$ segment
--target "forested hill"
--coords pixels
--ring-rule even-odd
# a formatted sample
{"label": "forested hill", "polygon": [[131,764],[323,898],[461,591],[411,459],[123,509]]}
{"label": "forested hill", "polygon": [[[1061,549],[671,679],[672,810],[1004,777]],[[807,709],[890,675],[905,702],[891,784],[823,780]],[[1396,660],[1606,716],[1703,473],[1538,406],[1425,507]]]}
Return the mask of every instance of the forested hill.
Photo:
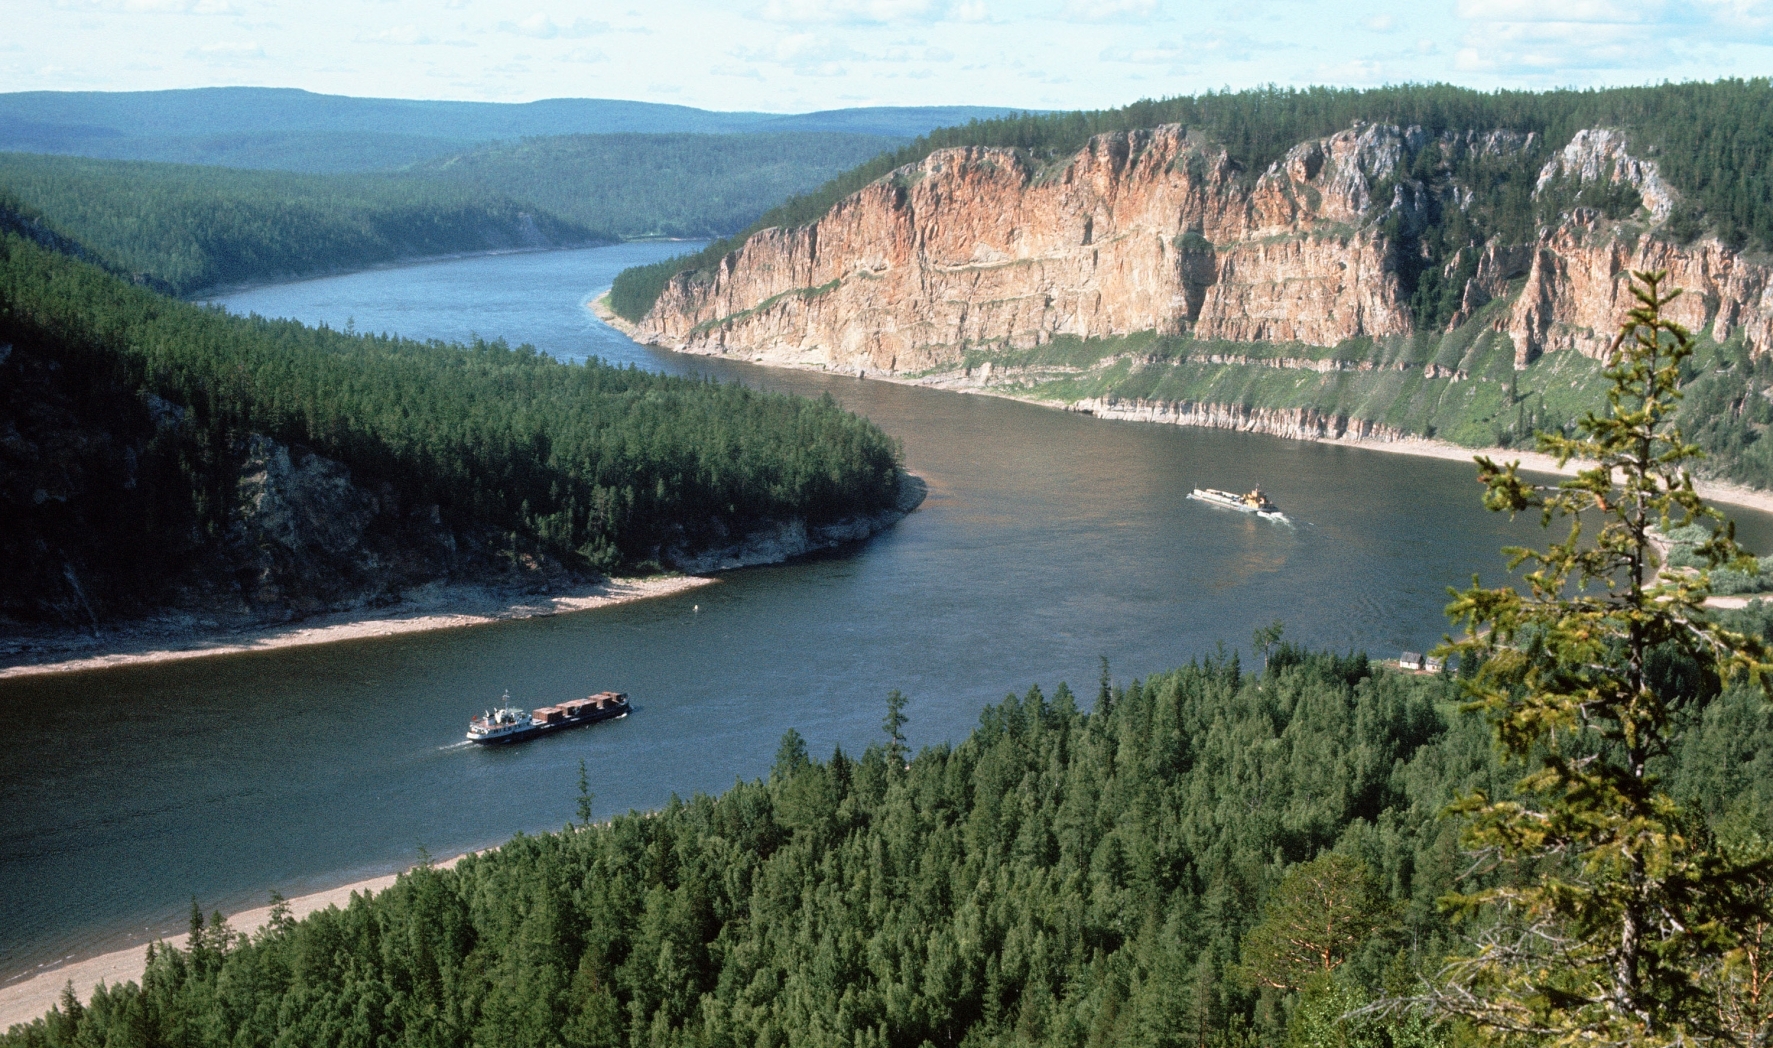
{"label": "forested hill", "polygon": [[900,143],[902,139],[840,133],[784,132],[768,134],[591,135],[538,138],[456,153],[394,174],[318,175],[0,153],[0,195],[11,195],[127,272],[142,275],[175,294],[190,295],[210,288],[356,268],[413,257],[501,249],[572,245],[646,236],[697,238],[731,234],[774,205]]}
{"label": "forested hill", "polygon": [[[892,153],[882,155],[764,214],[738,235],[711,245],[699,256],[630,271],[618,280],[611,306],[631,320],[646,314],[671,274],[706,270],[754,230],[810,224],[838,201],[890,172],[947,147],[988,146],[1016,149],[1035,167],[1067,160],[1095,135],[1180,124],[1188,133],[1224,149],[1244,180],[1252,181],[1298,144],[1344,131],[1359,121],[1421,128],[1430,134],[1511,131],[1535,136],[1529,147],[1508,158],[1473,156],[1457,174],[1470,180],[1477,197],[1470,205],[1433,216],[1426,230],[1409,230],[1412,249],[1399,260],[1414,293],[1417,274],[1437,274],[1473,241],[1531,242],[1545,216],[1533,193],[1540,166],[1583,128],[1625,128],[1683,198],[1671,231],[1689,237],[1711,230],[1730,246],[1773,249],[1773,186],[1762,174],[1773,160],[1773,81],[1759,79],[1589,90],[1481,92],[1449,85],[1409,85],[1371,89],[1273,88],[1178,97],[1098,111],[1015,115],[934,130]],[[1425,324],[1450,318],[1458,303],[1443,300],[1441,284],[1430,282],[1415,305]],[[1612,208],[1620,201],[1585,202]],[[1422,177],[1425,172],[1402,172],[1399,177]]]}
{"label": "forested hill", "polygon": [[480,199],[518,198],[587,228],[609,231],[623,237],[703,238],[730,235],[785,199],[811,190],[840,173],[903,143],[903,139],[821,132],[727,134],[618,134],[544,137],[487,147],[412,166],[408,174],[474,190]]}
{"label": "forested hill", "polygon": [[277,618],[397,598],[405,587],[445,579],[538,586],[625,568],[650,570],[780,522],[878,521],[898,493],[898,448],[874,426],[833,404],[589,363],[579,366],[499,343],[464,346],[349,334],[282,321],[246,319],[172,300],[55,249],[70,245],[33,219],[11,215],[0,238],[0,564],[0,621],[94,624],[169,606],[201,607],[206,614]]}
{"label": "forested hill", "polygon": [[413,257],[502,249],[593,243],[611,236],[509,197],[440,182],[373,176],[325,176],[0,153],[0,191],[38,212],[50,223],[129,272],[142,274],[176,294],[185,295],[213,287],[351,269]]}
{"label": "forested hill", "polygon": [[[1458,932],[1437,901],[1468,867],[1445,807],[1458,792],[1481,787],[1500,800],[1520,770],[1496,763],[1488,723],[1455,711],[1456,681],[1384,672],[1361,656],[1337,657],[1280,646],[1263,667],[1220,656],[1095,695],[1090,713],[1064,685],[988,707],[970,738],[908,756],[899,739],[814,762],[790,731],[767,778],[600,824],[515,840],[449,869],[417,868],[383,893],[243,937],[198,917],[186,947],[154,948],[144,981],[109,988],[0,1037],[3,1048],[145,1045],[196,1048],[323,1044],[541,1048],[1143,1048],[1294,1046],[1429,1048],[1465,1042],[1408,1015],[1343,1017],[1379,993],[1409,992],[1447,956]],[[1757,693],[1707,697],[1680,749],[1661,760],[1667,781],[1705,815],[1765,831],[1773,804],[1773,721]],[[562,782],[557,811],[571,811],[571,784]]]}

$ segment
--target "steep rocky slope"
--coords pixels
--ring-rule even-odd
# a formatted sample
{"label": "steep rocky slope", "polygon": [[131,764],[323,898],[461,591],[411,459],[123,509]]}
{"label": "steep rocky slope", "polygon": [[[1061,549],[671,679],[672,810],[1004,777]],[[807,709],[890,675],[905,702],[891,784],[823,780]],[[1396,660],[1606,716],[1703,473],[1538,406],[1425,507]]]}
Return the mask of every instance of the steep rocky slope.
{"label": "steep rocky slope", "polygon": [[[1444,327],[1423,331],[1410,286],[1423,280],[1417,240],[1427,226],[1471,205],[1475,189],[1459,174],[1546,155],[1534,135],[1503,131],[1427,132],[1417,127],[1359,123],[1334,135],[1301,143],[1257,176],[1239,169],[1225,149],[1174,126],[1098,136],[1064,162],[1038,168],[1015,150],[980,147],[937,151],[846,198],[810,226],[760,231],[709,271],[675,276],[639,327],[639,337],[670,348],[965,386],[998,386],[1111,414],[1311,436],[1457,435],[1465,443],[1488,443],[1515,428],[1579,410],[1568,394],[1522,408],[1546,354],[1601,355],[1630,299],[1628,271],[1663,268],[1685,290],[1672,313],[1709,340],[1758,359],[1773,345],[1773,268],[1714,239],[1676,237],[1669,221],[1680,196],[1620,131],[1583,130],[1543,162],[1530,194],[1540,209],[1568,199],[1533,235],[1473,239],[1433,275],[1452,284],[1459,303]],[[1584,189],[1622,193],[1629,205],[1612,212],[1573,204]],[[1557,386],[1589,389],[1593,367],[1558,365]],[[1141,383],[1175,387],[1170,398],[1123,403]],[[1128,354],[1126,338],[1158,336],[1162,351]],[[1488,392],[1457,388],[1469,380],[1496,386]]]}

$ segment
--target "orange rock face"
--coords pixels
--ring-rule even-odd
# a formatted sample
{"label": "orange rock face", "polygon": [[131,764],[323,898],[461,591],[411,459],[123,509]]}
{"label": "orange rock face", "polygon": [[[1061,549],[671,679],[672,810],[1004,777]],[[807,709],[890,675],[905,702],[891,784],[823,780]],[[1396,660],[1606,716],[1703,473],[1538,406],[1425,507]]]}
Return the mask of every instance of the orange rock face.
{"label": "orange rock face", "polygon": [[[1425,188],[1403,176],[1408,158],[1436,143],[1500,152],[1528,147],[1531,137],[1501,131],[1435,139],[1420,129],[1358,124],[1350,130],[1296,147],[1262,176],[1249,179],[1220,149],[1190,138],[1177,126],[1099,136],[1065,163],[1038,170],[1012,150],[979,147],[938,151],[848,196],[810,227],[762,230],[723,259],[712,276],[676,276],[638,328],[643,340],[691,352],[738,353],[766,361],[888,372],[940,370],[958,364],[967,347],[1026,349],[1061,335],[1100,337],[1152,330],[1215,339],[1333,345],[1351,337],[1409,334],[1413,326],[1385,218],[1409,225],[1426,212]],[[1593,355],[1605,347],[1629,303],[1628,270],[1665,268],[1687,290],[1675,314],[1721,339],[1740,328],[1755,353],[1773,345],[1773,302],[1768,271],[1711,240],[1684,248],[1622,229],[1580,208],[1530,246],[1484,246],[1454,323],[1526,282],[1505,321],[1522,366],[1540,353],[1571,348]],[[1590,176],[1634,180],[1655,214],[1672,200],[1650,162],[1633,160],[1617,133],[1584,132],[1549,164],[1541,179]]]}
{"label": "orange rock face", "polygon": [[761,231],[723,261],[712,281],[676,278],[641,327],[646,338],[700,352],[729,350],[880,370],[920,370],[955,362],[968,344],[1028,348],[1058,335],[1104,336],[1144,330],[1193,330],[1202,337],[1333,343],[1352,336],[1393,334],[1409,330],[1389,242],[1356,228],[1375,182],[1391,173],[1403,146],[1394,128],[1359,128],[1295,151],[1284,167],[1253,182],[1241,179],[1223,151],[1203,148],[1173,126],[1100,137],[1058,169],[1035,171],[1013,151],[987,148],[945,150],[858,191],[808,228]]}
{"label": "orange rock face", "polygon": [[1558,228],[1542,232],[1533,254],[1527,281],[1508,318],[1507,328],[1516,345],[1516,366],[1524,366],[1545,352],[1572,349],[1598,359],[1610,344],[1625,313],[1634,306],[1629,273],[1667,271],[1670,286],[1683,292],[1664,312],[1691,329],[1723,342],[1739,329],[1750,352],[1758,356],[1773,346],[1773,273],[1765,266],[1744,261],[1739,254],[1712,239],[1681,248],[1645,234],[1624,237],[1590,212],[1579,211]]}

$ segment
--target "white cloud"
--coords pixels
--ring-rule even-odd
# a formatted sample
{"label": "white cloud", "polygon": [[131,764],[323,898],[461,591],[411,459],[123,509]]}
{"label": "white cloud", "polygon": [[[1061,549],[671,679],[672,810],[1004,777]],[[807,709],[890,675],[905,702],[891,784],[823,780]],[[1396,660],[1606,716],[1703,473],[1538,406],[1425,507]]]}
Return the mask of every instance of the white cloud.
{"label": "white cloud", "polygon": [[553,18],[544,12],[538,12],[518,21],[501,21],[497,27],[502,31],[542,39],[564,38],[571,39],[581,38],[608,31],[608,23],[578,18],[565,25],[555,22]]}
{"label": "white cloud", "polygon": [[1064,20],[1083,22],[1146,21],[1156,16],[1160,11],[1158,0],[1067,0],[1059,16]]}
{"label": "white cloud", "polygon": [[1459,18],[1495,22],[1546,22],[1592,24],[1638,23],[1656,20],[1666,5],[1658,0],[1628,3],[1623,0],[1559,0],[1555,3],[1547,3],[1542,0],[1459,0],[1456,9]]}
{"label": "white cloud", "polygon": [[1318,66],[1315,70],[1314,82],[1357,85],[1374,85],[1382,83],[1385,79],[1385,70],[1379,61],[1369,59],[1353,59],[1333,65]]}
{"label": "white cloud", "polygon": [[790,24],[826,23],[855,24],[929,23],[943,21],[981,21],[987,18],[982,0],[831,0],[765,0],[752,14],[767,21]]}
{"label": "white cloud", "polygon": [[1593,78],[1593,74],[1622,70],[1663,70],[1684,60],[1695,51],[1727,43],[1743,43],[1743,35],[1765,30],[1770,6],[1762,0],[1568,0],[1551,4],[1536,0],[1457,0],[1456,15],[1467,23],[1462,48],[1455,54],[1455,70],[1499,76],[1525,75],[1546,82]]}
{"label": "white cloud", "polygon": [[1247,38],[1215,32],[1208,32],[1189,37],[1181,41],[1165,40],[1137,45],[1108,47],[1099,53],[1101,61],[1151,65],[1166,65],[1178,67],[1187,62],[1210,58],[1221,60],[1240,60],[1249,56],[1250,44]]}
{"label": "white cloud", "polygon": [[560,56],[561,61],[574,63],[591,64],[609,61],[608,55],[601,50],[595,48],[577,47]]}
{"label": "white cloud", "polygon": [[261,45],[251,41],[237,41],[235,42],[218,42],[193,48],[187,52],[187,57],[219,65],[237,65],[264,59],[266,55]]}
{"label": "white cloud", "polygon": [[1098,57],[1104,61],[1144,64],[1161,64],[1172,65],[1179,64],[1192,55],[1190,51],[1171,41],[1166,41],[1137,47],[1113,47],[1104,49]]}
{"label": "white cloud", "polygon": [[1397,27],[1397,21],[1390,13],[1371,16],[1362,19],[1360,24],[1370,31],[1378,33],[1388,33],[1394,31]]}
{"label": "white cloud", "polygon": [[845,76],[849,70],[843,63],[860,60],[866,61],[868,57],[839,40],[815,33],[807,32],[786,35],[778,38],[768,46],[759,48],[739,47],[729,52],[733,57],[752,64],[766,63],[786,67],[798,75],[817,76]]}
{"label": "white cloud", "polygon": [[244,12],[231,0],[54,0],[53,7],[68,10],[104,11],[131,13],[163,13],[205,15],[238,15]]}
{"label": "white cloud", "polygon": [[388,28],[376,33],[367,34],[359,38],[364,42],[417,46],[427,45],[437,42],[416,24],[406,24]]}
{"label": "white cloud", "polygon": [[718,63],[708,67],[707,71],[713,76],[730,77],[748,79],[760,82],[764,80],[763,74],[757,68],[725,63]]}

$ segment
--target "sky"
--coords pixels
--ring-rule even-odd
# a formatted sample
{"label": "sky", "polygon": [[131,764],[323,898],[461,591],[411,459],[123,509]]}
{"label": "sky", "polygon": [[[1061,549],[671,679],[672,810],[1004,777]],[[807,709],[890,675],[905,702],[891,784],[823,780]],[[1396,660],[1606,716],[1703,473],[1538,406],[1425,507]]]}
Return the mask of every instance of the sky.
{"label": "sky", "polygon": [[1773,0],[1426,0],[1418,3],[1150,0],[651,0],[643,4],[512,0],[0,0],[0,91],[157,89],[226,85],[296,87],[334,95],[517,102],[553,97],[621,98],[729,110],[791,112],[870,105],[977,104],[1049,109],[1110,107],[1145,98],[1269,84],[1362,86],[1441,80],[1479,88],[1592,86],[1773,75]]}

